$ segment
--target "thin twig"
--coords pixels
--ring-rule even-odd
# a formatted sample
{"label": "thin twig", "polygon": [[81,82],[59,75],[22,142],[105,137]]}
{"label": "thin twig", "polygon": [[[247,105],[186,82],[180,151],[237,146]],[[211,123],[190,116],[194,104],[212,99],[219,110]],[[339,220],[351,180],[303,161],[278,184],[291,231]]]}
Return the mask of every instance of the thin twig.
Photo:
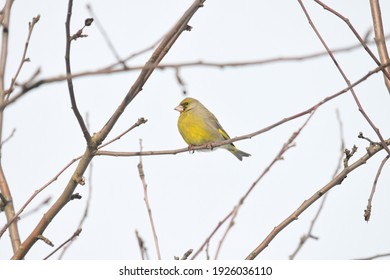
{"label": "thin twig", "polygon": [[50,196],[41,201],[38,205],[26,212],[22,215],[20,215],[20,219],[24,219],[29,216],[37,212],[44,206],[49,204],[51,200],[51,198]]}
{"label": "thin twig", "polygon": [[0,145],[0,151],[1,149],[5,143],[9,141],[14,135],[16,131],[16,130],[14,127],[13,130],[12,130],[10,135],[6,138],[3,140],[2,141]]}
{"label": "thin twig", "polygon": [[[316,237],[312,234],[314,227],[324,206],[328,193],[326,193],[323,197],[321,201],[321,203],[316,213],[311,222],[307,233],[301,237],[300,241],[296,249],[295,250],[289,257],[290,260],[294,259],[298,253],[303,247],[303,246],[309,238],[317,240],[318,238]],[[344,152],[345,146],[344,136],[343,129],[343,125],[341,120],[340,115],[338,110],[336,110],[336,114],[339,126],[340,134],[340,143],[341,141],[340,150],[340,156],[337,161],[337,165],[331,178],[333,179],[337,174],[342,166]]]}
{"label": "thin twig", "polygon": [[372,202],[376,189],[377,183],[383,168],[390,156],[388,154],[382,161],[379,167],[373,183],[372,189],[369,197],[367,206],[365,211],[364,212],[364,220],[368,222],[371,216],[372,206]]}
{"label": "thin twig", "polygon": [[[385,39],[381,12],[379,1],[380,0],[370,0],[370,4],[372,17],[373,21],[375,37],[375,40],[380,59],[382,63],[382,64],[386,64],[390,61],[388,53]],[[385,84],[386,85],[389,92],[390,94],[390,79],[386,78],[386,76],[384,76]],[[388,73],[390,73],[390,67],[388,67],[384,70]]]}
{"label": "thin twig", "polygon": [[64,247],[64,246],[70,242],[74,241],[73,240],[79,236],[82,230],[80,227],[79,229],[78,229],[73,233],[71,237],[64,242],[57,248],[43,259],[43,260],[47,260],[49,258],[59,250]]}
{"label": "thin twig", "polygon": [[[72,10],[73,0],[69,0],[68,5],[68,9],[66,21],[65,25],[66,29],[66,44],[65,57],[66,71],[67,75],[71,75],[70,53],[72,40],[76,38],[75,35],[71,36],[70,31],[70,23],[72,14]],[[83,134],[88,144],[90,143],[91,137],[82,117],[78,109],[75,96],[73,83],[72,78],[68,78],[67,81],[69,93],[70,98],[73,111],[79,124]],[[81,31],[79,35],[81,37]]]}
{"label": "thin twig", "polygon": [[372,256],[360,258],[354,259],[357,260],[372,260],[380,258],[389,257],[390,257],[390,253],[385,253],[383,254],[379,254]]}
{"label": "thin twig", "polygon": [[[379,130],[372,121],[367,114],[363,108],[349,80],[337,61],[335,57],[330,49],[315,26],[302,1],[303,0],[298,0],[299,3],[305,15],[308,20],[310,25],[317,36],[328,53],[333,62],[347,84],[350,88],[351,93],[358,107],[359,111],[370,125],[377,135],[381,143],[386,151],[390,156],[390,149],[385,145],[385,141]],[[321,1],[316,0],[314,1],[318,3],[328,10],[332,10],[332,12],[336,14],[347,22],[348,26],[353,30],[354,34],[358,37],[360,42],[362,43],[366,50],[370,53],[372,57],[377,63],[380,67],[381,64],[372,53],[364,41],[356,31],[347,19],[340,14],[330,8],[322,3]],[[388,74],[384,67],[381,72]],[[390,79],[390,74],[388,78]]]}
{"label": "thin twig", "polygon": [[209,258],[208,249],[210,240],[216,233],[223,224],[232,216],[233,212],[233,210],[225,216],[221,221],[219,221],[217,225],[214,229],[206,239],[200,247],[193,255],[191,258],[193,260],[197,257],[200,252],[206,247],[206,255],[208,260]]}
{"label": "thin twig", "polygon": [[[341,184],[346,177],[350,173],[357,168],[363,165],[373,156],[378,152],[383,150],[383,146],[378,145],[367,147],[367,153],[357,160],[352,164],[345,168],[337,174],[337,176],[316,192],[310,197],[303,202],[293,213],[284,220],[270,232],[267,236],[246,258],[247,259],[252,260],[256,258],[272,241],[281,231],[294,221],[298,219],[301,214],[320,198],[334,187]],[[390,139],[386,139],[386,145],[390,145]]]}
{"label": "thin twig", "polygon": [[98,149],[100,149],[120,139],[126,134],[135,128],[141,125],[146,123],[148,120],[142,117],[138,119],[136,123],[135,123],[129,128],[122,133],[117,136],[114,138],[99,146]]}
{"label": "thin twig", "polygon": [[[148,214],[149,219],[151,226],[153,234],[154,241],[156,249],[158,260],[161,260],[161,255],[159,245],[158,238],[154,223],[151,209],[148,197],[147,185],[146,183],[145,176],[143,168],[142,160],[142,156],[140,156],[138,167],[139,176],[141,180],[143,186],[144,194],[144,199]],[[142,151],[142,139],[140,139],[140,151]]]}
{"label": "thin twig", "polygon": [[29,22],[29,29],[28,34],[23,53],[20,63],[15,75],[14,76],[11,81],[11,83],[9,87],[6,91],[5,93],[7,96],[7,100],[14,89],[18,77],[25,62],[29,60],[26,57],[29,44],[32,33],[36,23],[39,21],[40,17],[40,15],[37,15],[37,16],[33,18],[31,22]]}

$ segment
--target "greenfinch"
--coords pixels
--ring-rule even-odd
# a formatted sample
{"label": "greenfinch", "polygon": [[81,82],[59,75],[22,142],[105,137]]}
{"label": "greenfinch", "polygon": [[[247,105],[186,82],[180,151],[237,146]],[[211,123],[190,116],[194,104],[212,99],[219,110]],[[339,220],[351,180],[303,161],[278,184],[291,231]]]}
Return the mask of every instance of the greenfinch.
{"label": "greenfinch", "polygon": [[[178,119],[178,129],[186,143],[190,146],[198,146],[215,142],[218,142],[230,139],[230,137],[222,127],[215,116],[201,103],[197,100],[193,98],[185,98],[178,106],[173,108],[181,113]],[[248,157],[251,155],[238,149],[237,149],[233,143],[220,146],[229,151],[241,161],[243,157]]]}

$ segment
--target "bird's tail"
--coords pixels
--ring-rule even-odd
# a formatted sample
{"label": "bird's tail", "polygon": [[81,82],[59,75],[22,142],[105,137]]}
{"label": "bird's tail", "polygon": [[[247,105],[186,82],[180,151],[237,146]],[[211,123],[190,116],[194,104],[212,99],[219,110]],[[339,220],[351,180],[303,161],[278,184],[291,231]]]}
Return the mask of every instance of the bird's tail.
{"label": "bird's tail", "polygon": [[242,161],[243,157],[247,157],[251,156],[250,154],[242,151],[238,149],[233,145],[230,145],[225,148],[228,150],[241,161]]}

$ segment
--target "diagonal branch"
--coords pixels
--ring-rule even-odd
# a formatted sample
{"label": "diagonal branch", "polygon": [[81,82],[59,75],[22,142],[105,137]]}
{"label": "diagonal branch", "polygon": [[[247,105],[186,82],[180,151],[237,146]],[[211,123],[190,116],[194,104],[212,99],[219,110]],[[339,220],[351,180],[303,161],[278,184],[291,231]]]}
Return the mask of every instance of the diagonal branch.
{"label": "diagonal branch", "polygon": [[14,77],[12,78],[11,83],[11,84],[7,90],[6,89],[5,95],[7,95],[7,101],[14,88],[18,77],[25,62],[30,60],[27,58],[26,57],[28,48],[32,33],[36,23],[39,21],[40,17],[40,15],[37,15],[35,18],[34,16],[31,22],[29,22],[29,29],[27,38],[21,60],[18,68]]}
{"label": "diagonal branch", "polygon": [[[126,96],[108,121],[100,131],[92,136],[86,148],[86,149],[68,183],[61,195],[52,206],[44,215],[35,228],[21,245],[12,258],[13,259],[22,259],[37,241],[37,236],[41,235],[56,216],[61,210],[71,199],[73,193],[79,183],[83,181],[83,175],[94,156],[98,147],[105,139],[117,121],[133,98],[141,91],[143,86],[158,64],[163,58],[183,31],[188,29],[187,24],[198,9],[203,6],[204,0],[195,0],[194,2],[168,34],[166,38],[162,41],[151,57],[142,71],[136,81],[130,89]],[[69,7],[68,16],[70,21],[72,4],[70,2]]]}
{"label": "diagonal branch", "polygon": [[[351,23],[350,20],[339,13],[325,4],[318,0],[314,0],[315,2],[321,6],[326,10],[332,13],[338,17],[345,22],[359,41],[366,51],[378,66],[380,66],[381,62],[377,59],[375,55],[368,46],[363,39],[356,30]],[[382,69],[382,71],[386,78],[390,80],[390,74],[386,69]]]}
{"label": "diagonal branch", "polygon": [[[314,203],[334,187],[341,184],[346,177],[350,173],[357,168],[365,164],[370,158],[383,149],[382,145],[371,145],[367,149],[367,153],[357,160],[352,164],[346,167],[340,172],[328,183],[306,200],[289,216],[273,229],[263,241],[245,258],[251,260],[255,259],[272,241],[279,233],[291,223],[299,218],[300,214],[301,214]],[[390,145],[390,139],[386,139],[386,145]]]}
{"label": "diagonal branch", "polygon": [[[370,125],[377,135],[380,140],[381,144],[390,156],[390,149],[385,145],[385,141],[379,130],[372,121],[364,110],[354,90],[351,86],[351,83],[341,68],[332,52],[328,46],[315,26],[302,1],[303,0],[298,0],[299,3],[305,15],[308,20],[310,25],[314,31],[328,53],[338,70],[349,87],[351,92],[359,111]],[[352,26],[349,21],[346,21],[350,27],[351,27],[355,34],[364,45],[366,49],[372,56],[376,63],[380,66],[380,63],[372,53],[364,42],[364,41]],[[325,5],[320,2],[321,1],[316,0],[314,1],[321,5]],[[383,67],[382,72],[388,74]],[[343,18],[344,17],[333,10],[339,16]],[[326,6],[328,10],[331,8]],[[390,75],[389,78],[390,80]]]}
{"label": "diagonal branch", "polygon": [[199,8],[202,7],[205,0],[196,0],[175,25],[171,30],[153,53],[149,60],[145,65],[137,79],[128,92],[126,96],[122,102],[112,116],[99,133],[97,133],[97,138],[100,139],[105,139],[105,138],[111,130],[114,125],[127,106],[135,97],[142,89],[143,86],[160,62],[170,49],[183,31],[188,31],[191,29],[188,25],[188,22]]}
{"label": "diagonal branch", "polygon": [[[313,236],[312,231],[313,233],[314,226],[317,221],[325,203],[328,193],[326,193],[323,197],[321,201],[321,203],[315,215],[310,223],[309,229],[308,229],[307,233],[302,236],[298,245],[294,252],[289,256],[290,260],[294,259],[298,253],[303,247],[303,246],[309,238],[315,239],[319,239],[318,238]],[[340,136],[340,143],[341,141],[340,150],[340,155],[337,161],[338,163],[336,168],[332,176],[332,179],[336,176],[342,166],[343,159],[345,147],[345,143],[343,133],[343,125],[338,110],[336,110],[337,119],[339,124]]]}
{"label": "diagonal branch", "polygon": [[316,111],[316,109],[314,109],[305,122],[301,125],[297,131],[294,131],[287,141],[282,147],[279,152],[274,158],[271,162],[263,171],[257,179],[255,180],[247,191],[239,200],[232,211],[233,213],[230,220],[229,224],[223,236],[218,245],[217,251],[216,252],[215,259],[217,259],[223,242],[225,239],[228,233],[233,226],[235,222],[236,216],[238,215],[238,211],[252,191],[277,162],[283,159],[283,155],[293,146],[293,143],[300,133],[308,123]]}

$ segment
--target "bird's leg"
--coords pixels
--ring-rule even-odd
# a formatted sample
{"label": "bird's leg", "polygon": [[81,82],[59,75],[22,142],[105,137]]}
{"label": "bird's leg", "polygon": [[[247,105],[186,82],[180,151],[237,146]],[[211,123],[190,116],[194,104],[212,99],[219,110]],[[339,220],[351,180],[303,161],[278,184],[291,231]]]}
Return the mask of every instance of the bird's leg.
{"label": "bird's leg", "polygon": [[213,150],[214,146],[213,148],[213,143],[212,142],[208,142],[207,144],[206,142],[206,148],[212,150]]}
{"label": "bird's leg", "polygon": [[195,146],[191,144],[188,146],[188,150],[191,154],[191,152],[194,153],[195,151],[193,147]]}

